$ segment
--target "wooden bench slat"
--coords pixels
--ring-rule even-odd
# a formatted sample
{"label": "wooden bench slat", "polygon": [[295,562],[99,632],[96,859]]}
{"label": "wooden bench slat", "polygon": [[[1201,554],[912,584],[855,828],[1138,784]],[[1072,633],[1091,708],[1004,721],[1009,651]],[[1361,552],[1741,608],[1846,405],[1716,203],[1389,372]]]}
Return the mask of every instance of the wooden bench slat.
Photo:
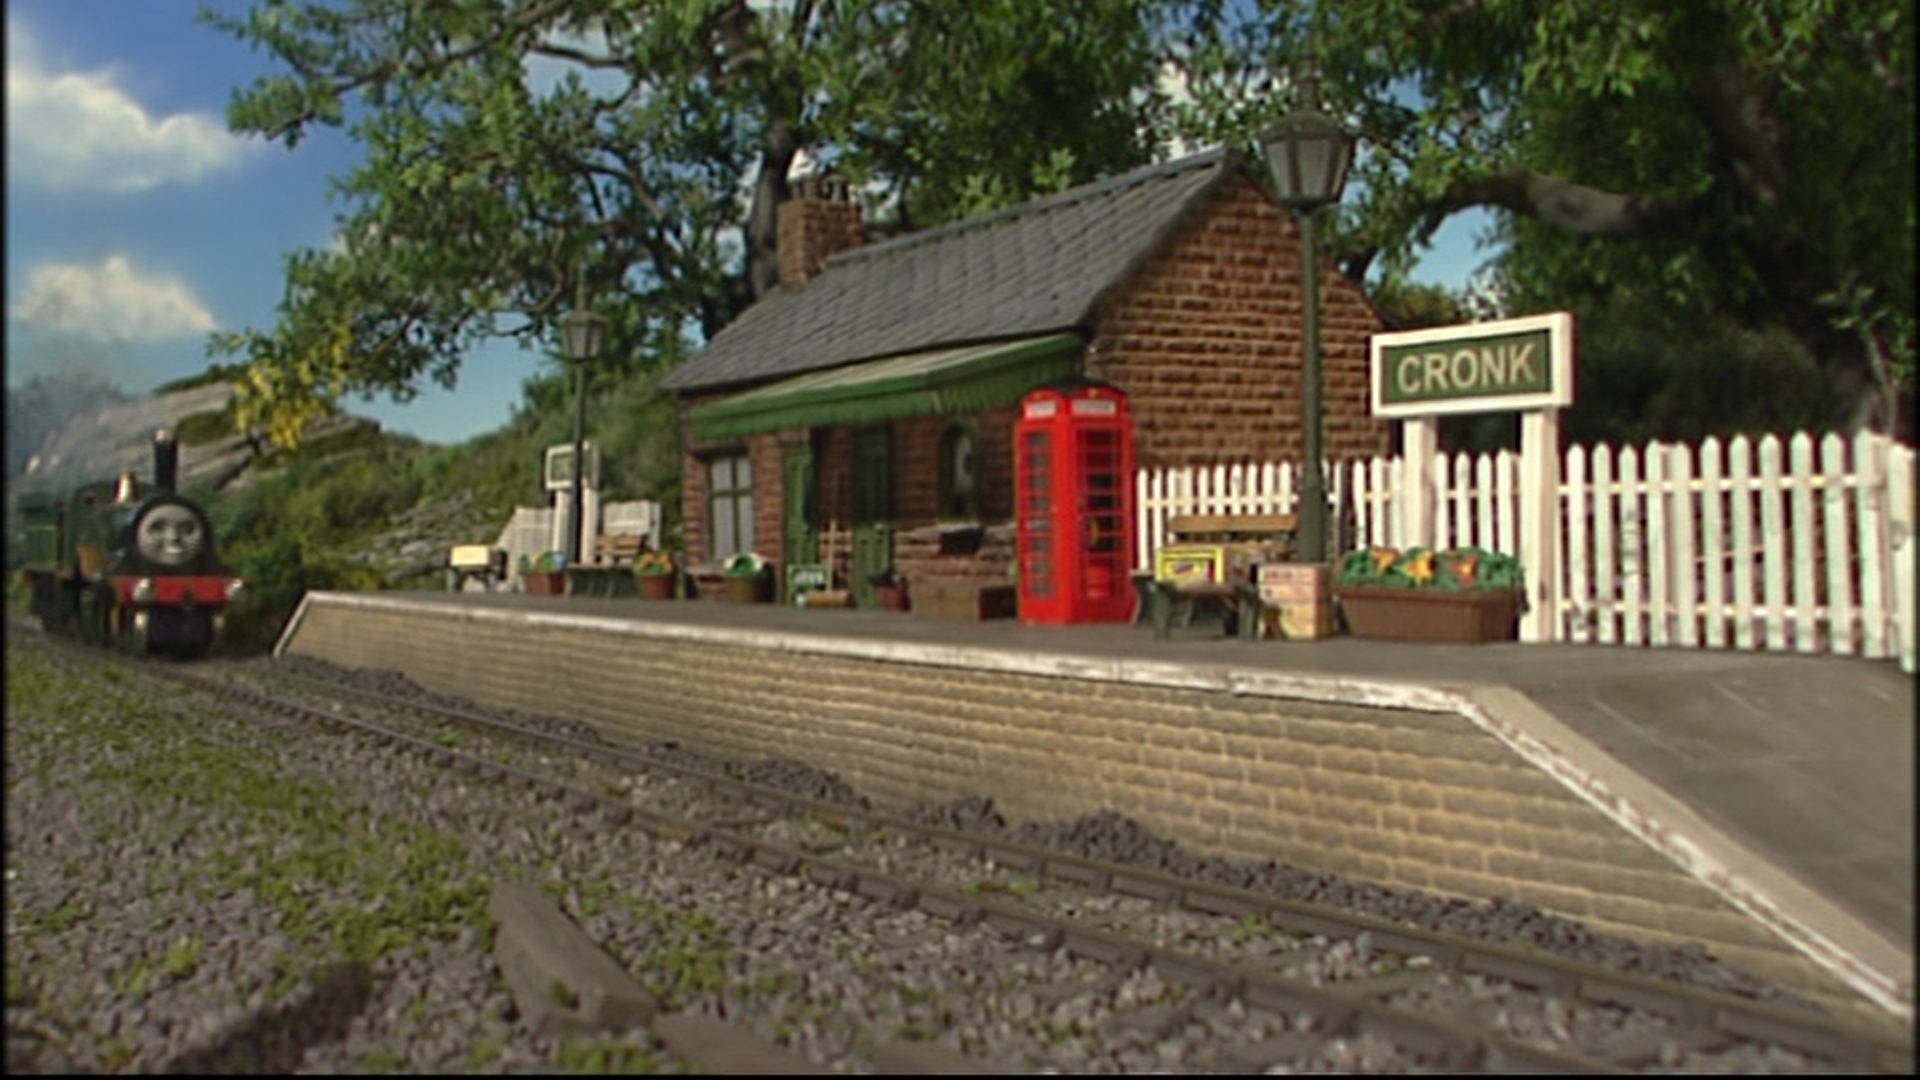
{"label": "wooden bench slat", "polygon": [[1293,514],[1270,513],[1266,514],[1194,514],[1170,516],[1166,529],[1174,534],[1227,533],[1291,533],[1297,529],[1297,516]]}
{"label": "wooden bench slat", "polygon": [[646,547],[646,535],[639,533],[603,533],[595,537],[596,560],[610,560],[617,563],[633,562]]}

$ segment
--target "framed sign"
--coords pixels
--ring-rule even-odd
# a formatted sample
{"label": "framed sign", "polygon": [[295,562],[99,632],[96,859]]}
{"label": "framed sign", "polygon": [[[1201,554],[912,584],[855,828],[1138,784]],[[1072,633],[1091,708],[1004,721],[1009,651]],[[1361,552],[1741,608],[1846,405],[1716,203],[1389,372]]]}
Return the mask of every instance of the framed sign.
{"label": "framed sign", "polygon": [[[573,443],[567,443],[548,447],[545,453],[545,489],[549,491],[570,490],[572,482]],[[598,446],[590,440],[583,443],[587,466],[582,487],[598,489],[600,485],[600,455]]]}
{"label": "framed sign", "polygon": [[1573,322],[1571,313],[1559,313],[1414,331],[1372,335],[1370,368],[1373,415],[1387,419],[1479,412],[1531,410],[1570,406],[1573,393]]}

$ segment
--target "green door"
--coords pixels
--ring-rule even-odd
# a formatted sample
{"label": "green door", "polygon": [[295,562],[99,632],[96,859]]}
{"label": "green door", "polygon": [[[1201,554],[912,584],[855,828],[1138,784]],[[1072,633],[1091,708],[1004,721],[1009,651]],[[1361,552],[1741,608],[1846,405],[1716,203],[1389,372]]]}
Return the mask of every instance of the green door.
{"label": "green door", "polygon": [[851,587],[855,605],[864,609],[878,606],[870,577],[886,570],[893,564],[890,525],[891,493],[890,433],[885,427],[856,433],[853,457]]}
{"label": "green door", "polygon": [[[814,454],[810,443],[804,442],[787,447],[783,456],[783,546],[782,575],[791,582],[793,568],[816,564],[820,558],[818,546],[818,523],[815,509]],[[785,601],[792,604],[794,596],[786,595]]]}

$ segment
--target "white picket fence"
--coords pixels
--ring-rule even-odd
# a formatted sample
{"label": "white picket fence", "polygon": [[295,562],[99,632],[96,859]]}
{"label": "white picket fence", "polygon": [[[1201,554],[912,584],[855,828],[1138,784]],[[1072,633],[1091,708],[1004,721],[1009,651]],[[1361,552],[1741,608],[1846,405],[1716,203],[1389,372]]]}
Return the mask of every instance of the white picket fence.
{"label": "white picket fence", "polygon": [[[1900,658],[1904,670],[1914,671],[1915,621],[1914,450],[1877,434],[1706,439],[1697,446],[1655,442],[1639,447],[1573,447],[1562,456],[1551,587],[1549,640],[1637,645],[1750,649]],[[1247,464],[1141,471],[1136,480],[1140,569],[1148,568],[1172,514],[1291,512],[1296,485],[1292,463]],[[1441,455],[1434,467],[1431,535],[1438,546],[1472,545],[1515,554],[1532,570],[1540,562],[1520,543],[1520,458],[1517,453]],[[1400,458],[1330,463],[1327,474],[1340,524],[1335,551],[1371,544],[1403,546],[1415,528],[1405,517],[1406,465]]]}

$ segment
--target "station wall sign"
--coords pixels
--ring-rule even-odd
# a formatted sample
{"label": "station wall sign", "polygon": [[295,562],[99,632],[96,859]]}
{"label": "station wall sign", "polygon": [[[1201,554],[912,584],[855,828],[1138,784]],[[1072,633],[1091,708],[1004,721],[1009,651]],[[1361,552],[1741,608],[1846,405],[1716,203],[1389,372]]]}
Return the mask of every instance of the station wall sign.
{"label": "station wall sign", "polygon": [[1479,412],[1529,410],[1564,407],[1572,403],[1573,320],[1568,312],[1377,335],[1371,338],[1371,390],[1373,415],[1385,419]]}

